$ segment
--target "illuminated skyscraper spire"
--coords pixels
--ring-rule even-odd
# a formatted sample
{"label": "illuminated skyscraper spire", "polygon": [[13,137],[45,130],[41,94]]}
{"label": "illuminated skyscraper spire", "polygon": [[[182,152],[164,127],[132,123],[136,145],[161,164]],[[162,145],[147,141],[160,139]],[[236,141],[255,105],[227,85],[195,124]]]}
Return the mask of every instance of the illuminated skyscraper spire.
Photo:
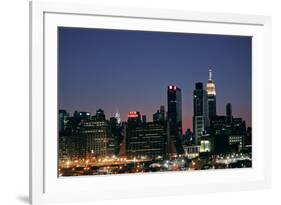
{"label": "illuminated skyscraper spire", "polygon": [[212,75],[212,70],[209,66],[209,78],[207,84],[207,91],[208,95],[216,95],[215,83],[213,82]]}
{"label": "illuminated skyscraper spire", "polygon": [[120,124],[121,123],[121,119],[120,114],[117,108],[116,111],[115,118],[117,119],[117,123]]}
{"label": "illuminated skyscraper spire", "polygon": [[212,78],[212,70],[210,66],[209,69],[209,76],[206,87],[208,99],[208,105],[209,119],[211,119],[216,116],[216,89],[215,84]]}

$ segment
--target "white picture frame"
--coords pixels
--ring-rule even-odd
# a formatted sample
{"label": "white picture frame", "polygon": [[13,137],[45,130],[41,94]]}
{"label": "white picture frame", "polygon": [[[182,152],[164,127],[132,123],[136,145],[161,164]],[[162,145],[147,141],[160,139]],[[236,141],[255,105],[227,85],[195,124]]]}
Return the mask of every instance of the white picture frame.
{"label": "white picture frame", "polygon": [[[271,56],[271,18],[264,16],[195,12],[180,10],[169,10],[145,8],[132,8],[101,6],[88,4],[60,3],[37,1],[30,3],[30,133],[30,203],[39,204],[54,202],[69,202],[90,200],[113,199],[135,197],[158,196],[225,191],[235,191],[264,188],[269,188],[271,184]],[[57,109],[57,26],[140,30],[162,31],[236,35],[248,35],[253,36],[252,78],[253,148],[253,168],[249,169],[220,170],[210,171],[161,173],[108,176],[57,178],[57,125],[56,121]]]}

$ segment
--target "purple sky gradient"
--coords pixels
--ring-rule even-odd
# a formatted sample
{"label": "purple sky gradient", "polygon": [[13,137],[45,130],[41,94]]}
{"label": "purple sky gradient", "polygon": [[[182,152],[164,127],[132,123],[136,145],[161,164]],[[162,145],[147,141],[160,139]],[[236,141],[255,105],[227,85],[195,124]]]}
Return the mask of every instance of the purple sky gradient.
{"label": "purple sky gradient", "polygon": [[208,67],[211,66],[213,70],[213,77],[216,85],[217,97],[217,113],[224,116],[226,103],[231,102],[234,116],[245,118],[247,126],[251,126],[251,45],[251,37],[240,36],[209,35],[154,32],[129,31],[94,29],[68,28],[59,28],[58,34],[59,38],[59,109],[65,109],[72,114],[74,110],[83,111],[88,111],[94,114],[97,109],[102,108],[105,112],[108,119],[115,114],[116,110],[120,112],[122,121],[126,121],[128,112],[136,110],[147,116],[148,121],[152,120],[152,114],[163,104],[167,110],[167,85],[174,84],[181,88],[182,93],[183,129],[192,128],[192,95],[196,82],[203,82],[205,86],[208,79]]}

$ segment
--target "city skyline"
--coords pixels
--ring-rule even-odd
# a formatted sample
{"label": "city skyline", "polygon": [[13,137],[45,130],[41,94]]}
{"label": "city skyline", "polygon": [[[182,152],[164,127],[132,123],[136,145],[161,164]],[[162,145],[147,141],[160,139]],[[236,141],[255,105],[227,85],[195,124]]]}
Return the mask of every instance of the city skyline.
{"label": "city skyline", "polygon": [[64,109],[72,113],[76,110],[94,113],[100,108],[105,111],[107,118],[115,116],[116,110],[120,112],[122,121],[127,121],[127,114],[131,111],[138,111],[147,117],[147,121],[152,121],[152,115],[159,109],[160,105],[164,105],[167,112],[166,87],[171,84],[180,87],[182,91],[183,132],[188,128],[192,129],[192,93],[196,82],[202,82],[205,90],[208,79],[208,70],[210,65],[213,70],[213,78],[216,85],[217,97],[217,115],[225,115],[225,107],[228,102],[232,104],[234,116],[239,116],[246,120],[247,126],[251,126],[251,37],[189,34],[129,31],[94,29],[59,28],[59,109]]}

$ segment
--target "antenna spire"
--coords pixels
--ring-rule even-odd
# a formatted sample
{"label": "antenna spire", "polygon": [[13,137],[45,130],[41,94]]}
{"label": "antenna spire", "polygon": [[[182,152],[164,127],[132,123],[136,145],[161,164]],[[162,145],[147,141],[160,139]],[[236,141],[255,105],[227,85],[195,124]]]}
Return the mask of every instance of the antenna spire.
{"label": "antenna spire", "polygon": [[210,66],[209,69],[209,80],[212,81],[212,70]]}

